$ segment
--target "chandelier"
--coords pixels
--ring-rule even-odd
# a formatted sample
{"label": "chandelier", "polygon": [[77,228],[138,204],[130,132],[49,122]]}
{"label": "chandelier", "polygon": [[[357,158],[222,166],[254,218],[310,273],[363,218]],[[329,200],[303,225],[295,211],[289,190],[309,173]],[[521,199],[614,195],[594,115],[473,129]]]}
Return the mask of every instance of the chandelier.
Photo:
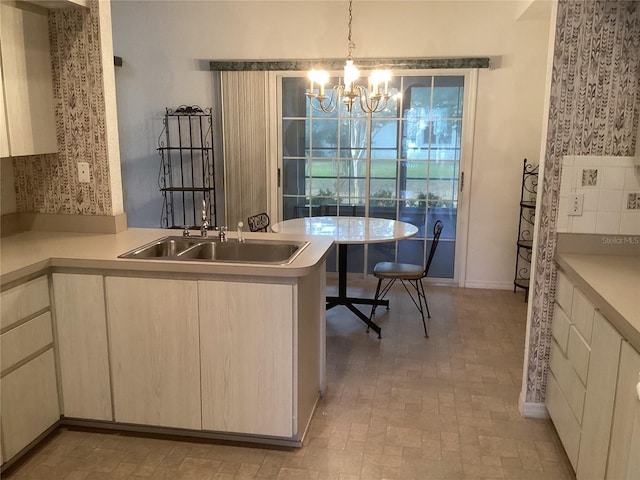
{"label": "chandelier", "polygon": [[[373,70],[369,76],[368,89],[356,83],[360,75],[358,68],[354,65],[352,54],[356,44],[352,41],[352,0],[349,0],[348,33],[348,53],[344,69],[343,84],[330,87],[331,95],[326,95],[325,86],[329,79],[329,73],[324,70],[313,69],[307,74],[310,81],[310,88],[305,94],[309,99],[313,109],[327,113],[332,113],[337,108],[340,98],[345,105],[350,113],[357,98],[363,113],[377,113],[385,109],[388,101],[392,96],[389,92],[389,85],[392,75],[391,70]],[[319,85],[316,93],[314,84]]]}

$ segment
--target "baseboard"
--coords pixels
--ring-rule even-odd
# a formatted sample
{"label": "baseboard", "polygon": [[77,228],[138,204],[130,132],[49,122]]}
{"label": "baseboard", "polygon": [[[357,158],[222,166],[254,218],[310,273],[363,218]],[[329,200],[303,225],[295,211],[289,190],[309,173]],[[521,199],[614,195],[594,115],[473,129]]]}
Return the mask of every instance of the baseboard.
{"label": "baseboard", "polygon": [[548,412],[544,403],[525,402],[520,405],[520,409],[521,413],[524,417],[535,418],[549,418]]}
{"label": "baseboard", "polygon": [[505,282],[498,282],[476,281],[471,281],[467,280],[464,285],[465,288],[489,289],[508,290],[512,290],[514,286],[513,281]]}
{"label": "baseboard", "polygon": [[19,213],[19,225],[21,230],[50,231],[85,233],[96,233],[113,234],[118,233],[127,229],[127,221],[125,213],[111,216],[105,215],[80,215],[46,214]]}

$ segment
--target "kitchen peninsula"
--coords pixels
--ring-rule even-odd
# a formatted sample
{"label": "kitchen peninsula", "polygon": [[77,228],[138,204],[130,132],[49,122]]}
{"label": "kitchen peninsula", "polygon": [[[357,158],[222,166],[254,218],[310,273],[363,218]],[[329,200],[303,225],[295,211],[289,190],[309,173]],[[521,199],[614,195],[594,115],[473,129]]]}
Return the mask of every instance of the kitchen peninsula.
{"label": "kitchen peninsula", "polygon": [[[325,259],[334,242],[328,238],[266,233],[245,233],[246,240],[304,240],[310,243],[288,264],[273,264],[124,259],[117,256],[175,232],[158,229],[130,229],[117,234],[82,234],[32,231],[2,238],[0,281],[2,288],[2,461],[4,469],[60,424],[244,441],[300,447],[320,393],[324,387]],[[229,233],[229,242],[236,242],[235,234]]]}

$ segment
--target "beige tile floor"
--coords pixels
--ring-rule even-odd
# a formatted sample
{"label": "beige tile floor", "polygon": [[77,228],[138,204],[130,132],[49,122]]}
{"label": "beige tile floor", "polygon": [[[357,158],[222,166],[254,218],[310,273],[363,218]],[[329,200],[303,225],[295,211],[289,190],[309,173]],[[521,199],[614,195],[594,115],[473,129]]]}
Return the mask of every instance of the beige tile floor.
{"label": "beige tile floor", "polygon": [[[327,313],[327,350],[328,388],[315,413],[303,449],[282,450],[235,446],[62,429],[17,468],[8,472],[7,479],[76,480],[120,479],[225,479],[376,480],[483,479],[487,478],[555,480],[575,478],[550,421],[521,418],[517,406],[522,374],[526,311],[521,292],[433,287],[427,289],[431,312],[430,338],[424,338],[418,313],[400,286],[391,296],[391,311],[379,310],[377,322],[384,328],[382,341],[364,331],[363,324],[342,306]],[[370,281],[357,283],[355,294],[373,291],[375,284]]]}

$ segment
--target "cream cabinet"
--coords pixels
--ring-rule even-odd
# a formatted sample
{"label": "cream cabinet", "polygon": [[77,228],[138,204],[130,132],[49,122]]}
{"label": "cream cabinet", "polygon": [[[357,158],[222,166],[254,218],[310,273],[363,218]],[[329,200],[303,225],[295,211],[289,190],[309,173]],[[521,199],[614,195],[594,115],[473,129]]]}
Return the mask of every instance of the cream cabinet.
{"label": "cream cabinet", "polygon": [[25,2],[0,2],[0,47],[5,108],[1,113],[6,116],[0,126],[4,126],[4,131],[0,131],[0,140],[8,139],[8,149],[2,147],[1,156],[18,156],[58,152],[55,117],[55,109],[48,25],[48,16],[46,10],[30,6]]}
{"label": "cream cabinet", "polygon": [[608,464],[606,478],[612,480],[637,480],[640,476],[640,354],[628,343],[624,342],[621,349],[620,364],[616,394]]}
{"label": "cream cabinet", "polygon": [[198,324],[198,301],[196,281],[107,276],[105,280],[106,301],[115,421],[119,422],[201,430],[200,369],[200,350]]}
{"label": "cream cabinet", "polygon": [[285,437],[293,437],[297,431],[294,404],[294,377],[295,373],[294,340],[295,327],[294,310],[296,304],[293,285],[241,282],[198,281],[198,301],[200,320],[200,347],[202,375],[202,428],[206,430]]}
{"label": "cream cabinet", "polygon": [[68,417],[102,420],[113,420],[109,366],[103,277],[98,275],[70,274],[57,273],[53,275],[53,286],[61,380],[63,395],[63,416]]}
{"label": "cream cabinet", "polygon": [[581,291],[560,270],[557,281],[550,360],[550,374],[548,378],[546,403],[548,411],[576,474],[577,480],[604,479],[607,467],[611,428],[614,409],[622,337]]}
{"label": "cream cabinet", "polygon": [[60,413],[54,352],[54,345],[49,297],[48,280],[45,275],[2,292],[0,302],[2,333],[0,337],[1,372],[0,385],[0,431],[3,462],[9,461],[60,419]]}

